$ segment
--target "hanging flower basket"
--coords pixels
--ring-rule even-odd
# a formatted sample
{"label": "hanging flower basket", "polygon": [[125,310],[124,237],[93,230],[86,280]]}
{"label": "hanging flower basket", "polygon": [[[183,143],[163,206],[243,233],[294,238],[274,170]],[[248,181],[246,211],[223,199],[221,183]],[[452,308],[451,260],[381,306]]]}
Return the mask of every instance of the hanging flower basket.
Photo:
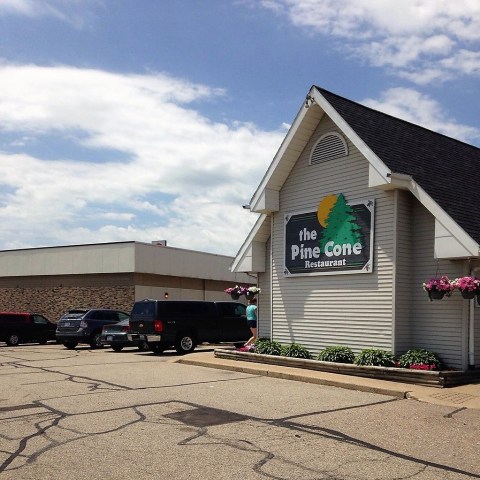
{"label": "hanging flower basket", "polygon": [[436,278],[432,278],[427,282],[423,284],[423,288],[428,294],[430,301],[439,300],[447,296],[447,297],[451,296],[452,292],[456,287],[453,281],[452,281],[445,275]]}
{"label": "hanging flower basket", "polygon": [[253,286],[246,289],[245,289],[244,293],[247,300],[250,300],[254,298],[257,293],[260,293],[261,289],[257,287]]}
{"label": "hanging flower basket", "polygon": [[230,287],[224,290],[225,292],[226,293],[230,295],[233,300],[238,300],[241,294],[242,295],[244,293],[245,287],[242,287],[237,285],[234,287]]}
{"label": "hanging flower basket", "polygon": [[445,292],[444,291],[436,290],[430,290],[428,293],[430,300],[440,300],[444,298],[445,294]]}
{"label": "hanging flower basket", "polygon": [[464,299],[474,299],[475,295],[480,294],[480,279],[474,277],[468,276],[464,276],[466,277],[461,277],[454,280],[453,283],[456,289],[458,289]]}

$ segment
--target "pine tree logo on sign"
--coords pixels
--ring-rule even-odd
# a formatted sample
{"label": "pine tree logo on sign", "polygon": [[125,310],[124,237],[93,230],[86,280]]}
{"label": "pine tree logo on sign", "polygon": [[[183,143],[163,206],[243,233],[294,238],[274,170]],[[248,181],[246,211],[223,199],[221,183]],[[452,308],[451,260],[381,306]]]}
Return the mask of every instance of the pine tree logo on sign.
{"label": "pine tree logo on sign", "polygon": [[325,196],[319,204],[316,211],[300,212],[285,215],[285,265],[284,272],[285,276],[300,275],[309,275],[351,273],[370,273],[372,269],[374,200],[357,203],[347,203],[344,194]]}

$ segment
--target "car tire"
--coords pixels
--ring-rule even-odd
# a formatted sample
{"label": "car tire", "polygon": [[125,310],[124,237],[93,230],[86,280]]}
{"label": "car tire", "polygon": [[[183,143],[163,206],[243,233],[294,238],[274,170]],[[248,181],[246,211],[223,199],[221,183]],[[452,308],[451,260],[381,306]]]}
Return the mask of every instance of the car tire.
{"label": "car tire", "polygon": [[67,341],[63,342],[63,344],[66,348],[71,350],[75,349],[75,348],[78,344],[77,342],[71,341]]}
{"label": "car tire", "polygon": [[165,351],[166,347],[160,344],[149,344],[148,346],[151,351],[156,354],[161,354]]}
{"label": "car tire", "polygon": [[123,346],[119,345],[114,345],[116,346],[111,346],[112,350],[114,350],[116,352],[121,352],[123,348]]}
{"label": "car tire", "polygon": [[41,345],[43,345],[47,344],[47,340],[43,340],[39,341],[40,346]]}
{"label": "car tire", "polygon": [[101,332],[94,332],[90,338],[90,343],[89,341],[90,346],[92,349],[96,349],[103,348],[103,344],[101,342]]}
{"label": "car tire", "polygon": [[190,333],[183,333],[178,336],[175,345],[175,350],[180,354],[185,354],[193,352],[196,346],[196,341],[194,336]]}
{"label": "car tire", "polygon": [[18,345],[20,340],[18,335],[14,333],[11,333],[6,340],[7,345],[10,346],[16,346]]}
{"label": "car tire", "polygon": [[139,351],[145,351],[149,349],[148,343],[146,342],[140,342],[137,346]]}

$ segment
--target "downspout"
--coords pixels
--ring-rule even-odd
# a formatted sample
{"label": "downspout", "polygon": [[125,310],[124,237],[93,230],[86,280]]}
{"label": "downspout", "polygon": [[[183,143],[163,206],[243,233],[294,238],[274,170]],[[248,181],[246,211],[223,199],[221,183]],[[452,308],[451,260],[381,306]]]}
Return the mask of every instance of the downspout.
{"label": "downspout", "polygon": [[273,332],[273,245],[274,223],[274,218],[275,216],[273,212],[269,215],[271,216],[271,221],[270,244],[270,255],[269,253],[270,271],[269,279],[270,285],[270,339],[272,340],[274,339]]}
{"label": "downspout", "polygon": [[397,292],[398,280],[397,276],[398,272],[398,224],[397,226],[398,219],[399,189],[394,189],[394,204],[393,227],[393,266],[392,289],[392,326],[391,330],[392,334],[391,339],[391,350],[393,354],[397,354],[396,335]]}
{"label": "downspout", "polygon": [[[474,340],[475,322],[475,303],[477,300],[476,296],[474,299],[470,301],[469,309],[468,330],[468,369],[475,369],[475,344]],[[470,276],[475,276],[475,270],[477,269],[472,268],[469,260],[469,272]]]}
{"label": "downspout", "polygon": [[474,340],[474,322],[475,304],[476,298],[472,300],[471,299],[470,304],[469,324],[468,333],[468,369],[475,369]]}

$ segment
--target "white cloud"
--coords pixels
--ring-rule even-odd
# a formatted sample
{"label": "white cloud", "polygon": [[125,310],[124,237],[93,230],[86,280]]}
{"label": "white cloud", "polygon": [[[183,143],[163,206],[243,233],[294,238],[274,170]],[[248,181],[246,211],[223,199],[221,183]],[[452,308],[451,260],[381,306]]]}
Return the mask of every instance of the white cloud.
{"label": "white cloud", "polygon": [[361,103],[372,108],[416,124],[459,140],[468,141],[480,138],[480,130],[467,125],[463,125],[455,122],[442,108],[438,102],[427,95],[423,95],[419,92],[413,89],[405,88],[392,88],[382,93],[380,99],[364,99]]}
{"label": "white cloud", "polygon": [[[479,71],[478,51],[480,46],[480,2],[475,0],[401,0],[269,0],[262,2],[263,7],[288,16],[293,24],[312,33],[331,36],[341,39],[340,47],[359,56],[376,66],[387,66],[405,78],[422,83],[432,80],[447,79],[460,75],[478,75]],[[444,72],[444,75],[421,75],[423,70]]]}
{"label": "white cloud", "polygon": [[0,15],[5,14],[13,14],[25,16],[33,18],[42,17],[52,17],[72,25],[76,28],[82,28],[92,15],[91,10],[84,8],[90,6],[101,6],[100,0],[0,0]]}
{"label": "white cloud", "polygon": [[[171,245],[234,255],[255,219],[240,208],[249,199],[284,136],[284,131],[264,132],[249,124],[226,125],[212,122],[191,107],[193,102],[222,98],[224,92],[162,74],[125,75],[68,67],[6,66],[0,67],[0,130],[20,139],[35,137],[40,144],[43,135],[74,143],[71,148],[86,147],[86,157],[82,162],[59,156],[54,160],[47,160],[29,151],[27,141],[22,153],[0,152],[0,221],[2,225],[3,248],[16,248],[24,246],[122,240],[148,241],[165,237]],[[102,149],[119,152],[118,160],[96,161]]]}

